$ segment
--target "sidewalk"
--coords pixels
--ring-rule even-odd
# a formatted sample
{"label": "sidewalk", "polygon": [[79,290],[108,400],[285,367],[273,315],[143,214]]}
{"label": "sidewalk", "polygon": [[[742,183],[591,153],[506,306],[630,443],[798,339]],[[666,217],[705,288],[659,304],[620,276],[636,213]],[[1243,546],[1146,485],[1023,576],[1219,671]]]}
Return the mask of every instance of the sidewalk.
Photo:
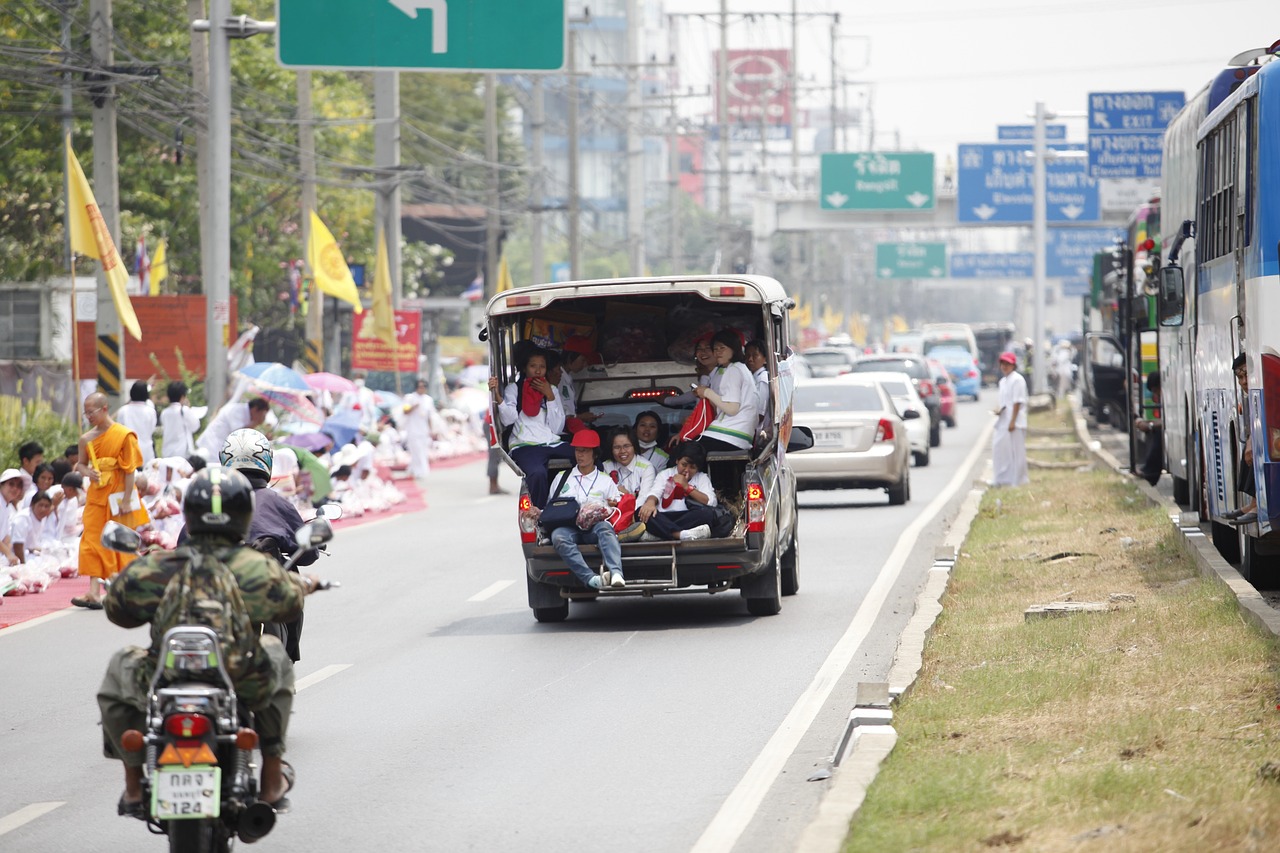
{"label": "sidewalk", "polygon": [[[57,580],[44,593],[0,597],[0,630],[73,606],[70,602],[72,598],[86,594],[89,587],[89,578],[77,577]],[[336,530],[352,529],[361,525],[399,515],[422,511],[428,508],[427,496],[422,488],[410,477],[399,478],[385,477],[405,495],[406,500],[384,511],[370,512],[358,517],[350,516],[338,520],[333,524]],[[471,464],[484,459],[487,453],[477,453],[433,461],[434,468],[448,468]]]}

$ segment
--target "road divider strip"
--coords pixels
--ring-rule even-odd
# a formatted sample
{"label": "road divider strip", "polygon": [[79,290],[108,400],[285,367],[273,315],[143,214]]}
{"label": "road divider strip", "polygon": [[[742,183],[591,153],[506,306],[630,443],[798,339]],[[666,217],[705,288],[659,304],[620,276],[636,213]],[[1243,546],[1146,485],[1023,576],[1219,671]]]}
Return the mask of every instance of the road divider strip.
{"label": "road divider strip", "polygon": [[60,801],[56,802],[41,802],[28,805],[0,819],[0,837],[23,826],[28,823],[64,805],[66,802]]}
{"label": "road divider strip", "polygon": [[467,599],[470,602],[481,602],[491,598],[503,591],[516,582],[513,580],[501,580],[494,583]]}
{"label": "road divider strip", "polygon": [[300,692],[305,689],[321,682],[351,667],[353,664],[332,664],[322,668],[317,671],[297,680],[295,686],[295,692]]}

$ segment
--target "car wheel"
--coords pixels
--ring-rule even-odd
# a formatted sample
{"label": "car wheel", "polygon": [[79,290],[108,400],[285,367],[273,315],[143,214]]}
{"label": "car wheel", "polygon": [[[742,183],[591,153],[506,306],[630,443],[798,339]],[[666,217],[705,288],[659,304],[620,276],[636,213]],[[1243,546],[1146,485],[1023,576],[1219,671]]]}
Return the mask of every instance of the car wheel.
{"label": "car wheel", "polygon": [[954,415],[946,419],[946,424],[948,428],[955,428],[957,423]]}
{"label": "car wheel", "polygon": [[910,478],[909,469],[904,471],[900,481],[887,489],[890,506],[904,505],[909,500],[910,494]]}
{"label": "car wheel", "polygon": [[925,451],[913,453],[915,467],[925,467],[929,465],[930,461],[930,451],[926,449]]}
{"label": "car wheel", "polygon": [[929,447],[936,447],[940,446],[941,440],[941,418],[932,421],[930,430]]}

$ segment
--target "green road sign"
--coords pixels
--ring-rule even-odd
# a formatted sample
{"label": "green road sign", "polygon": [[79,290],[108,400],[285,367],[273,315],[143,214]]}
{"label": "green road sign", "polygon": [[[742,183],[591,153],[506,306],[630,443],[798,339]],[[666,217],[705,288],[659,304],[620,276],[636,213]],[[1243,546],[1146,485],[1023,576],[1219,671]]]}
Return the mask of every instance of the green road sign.
{"label": "green road sign", "polygon": [[865,152],[861,153],[825,153],[821,155],[820,178],[820,208],[827,210],[930,210],[935,207],[934,182],[934,155],[930,153],[898,153]]}
{"label": "green road sign", "polygon": [[946,243],[916,243],[876,243],[876,277],[880,279],[903,279],[942,278],[947,275]]}
{"label": "green road sign", "polygon": [[481,71],[554,71],[563,67],[566,31],[565,0],[277,0],[277,45],[279,62],[284,66],[324,68]]}

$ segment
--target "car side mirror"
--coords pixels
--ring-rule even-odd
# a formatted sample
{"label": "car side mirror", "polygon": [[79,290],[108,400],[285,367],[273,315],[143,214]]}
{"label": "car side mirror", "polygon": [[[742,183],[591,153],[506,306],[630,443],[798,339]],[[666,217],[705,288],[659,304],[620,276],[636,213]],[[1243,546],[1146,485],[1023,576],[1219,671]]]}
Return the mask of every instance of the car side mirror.
{"label": "car side mirror", "polygon": [[333,531],[327,519],[322,517],[317,518],[301,527],[296,531],[295,538],[298,545],[303,548],[313,548],[330,541],[333,537]]}
{"label": "car side mirror", "polygon": [[324,503],[317,510],[317,517],[322,517],[329,520],[335,520],[340,519],[343,515],[343,509],[340,504],[332,503]]}
{"label": "car side mirror", "polygon": [[103,546],[110,550],[123,553],[137,553],[141,545],[141,536],[134,530],[117,522],[108,521],[104,527],[100,539]]}
{"label": "car side mirror", "polygon": [[921,418],[921,414],[917,409],[909,408],[904,411],[901,415],[902,420],[909,420]]}
{"label": "car side mirror", "polygon": [[787,446],[787,452],[796,452],[808,449],[814,447],[814,437],[811,429],[804,426],[793,426],[790,435]]}
{"label": "car side mirror", "polygon": [[1157,301],[1158,323],[1163,327],[1179,327],[1183,324],[1185,308],[1185,285],[1183,272],[1180,266],[1170,263],[1159,270]]}

